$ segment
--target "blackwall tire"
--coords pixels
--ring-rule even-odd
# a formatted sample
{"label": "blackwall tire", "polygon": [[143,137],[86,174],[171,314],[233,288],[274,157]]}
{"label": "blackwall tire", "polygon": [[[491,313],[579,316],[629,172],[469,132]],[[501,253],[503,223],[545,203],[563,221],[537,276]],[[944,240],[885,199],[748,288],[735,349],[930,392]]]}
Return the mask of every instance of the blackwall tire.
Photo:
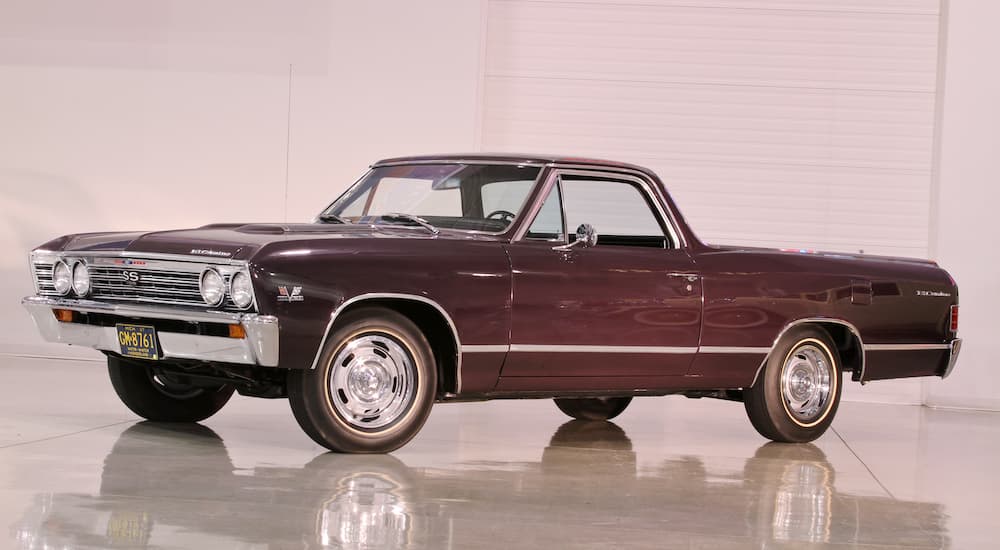
{"label": "blackwall tire", "polygon": [[123,403],[134,413],[147,420],[159,422],[198,422],[210,417],[220,410],[230,399],[234,391],[234,386],[224,385],[214,388],[187,386],[182,382],[167,379],[167,375],[156,374],[152,366],[143,363],[127,361],[118,357],[108,356],[108,371],[113,388]]}
{"label": "blackwall tire", "polygon": [[349,312],[341,316],[325,344],[315,370],[291,370],[288,381],[289,402],[297,422],[314,441],[332,451],[346,453],[387,453],[399,448],[414,437],[427,419],[435,398],[437,382],[437,370],[431,348],[425,336],[412,321],[395,311],[383,308],[369,307]]}
{"label": "blackwall tire", "polygon": [[573,418],[583,420],[610,420],[621,414],[632,401],[632,396],[622,397],[580,398],[555,398],[554,402],[561,411]]}
{"label": "blackwall tire", "polygon": [[839,356],[835,344],[823,329],[812,327],[802,327],[789,330],[770,354],[754,385],[744,392],[744,404],[749,419],[756,430],[763,436],[773,441],[785,443],[803,443],[815,440],[829,428],[837,411],[842,391],[842,379]]}

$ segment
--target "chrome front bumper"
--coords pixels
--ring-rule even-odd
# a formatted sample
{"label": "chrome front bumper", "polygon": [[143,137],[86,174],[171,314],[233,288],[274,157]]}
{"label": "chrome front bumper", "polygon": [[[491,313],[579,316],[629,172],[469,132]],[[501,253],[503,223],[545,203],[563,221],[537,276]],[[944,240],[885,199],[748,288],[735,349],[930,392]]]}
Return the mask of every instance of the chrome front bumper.
{"label": "chrome front bumper", "polygon": [[236,313],[209,311],[189,311],[165,307],[115,304],[85,300],[52,298],[34,296],[23,298],[22,304],[29,312],[45,341],[90,347],[95,349],[119,353],[120,349],[116,328],[58,321],[53,313],[52,309],[64,309],[80,312],[108,314],[121,317],[123,321],[149,319],[165,319],[204,323],[239,324],[245,329],[246,338],[235,338],[156,331],[163,359],[190,359],[214,362],[246,364],[274,367],[278,365],[279,324],[277,317],[250,313]]}
{"label": "chrome front bumper", "polygon": [[947,365],[941,376],[942,379],[946,378],[950,375],[954,368],[961,350],[962,340],[963,339],[957,338],[951,341],[949,352],[949,357]]}

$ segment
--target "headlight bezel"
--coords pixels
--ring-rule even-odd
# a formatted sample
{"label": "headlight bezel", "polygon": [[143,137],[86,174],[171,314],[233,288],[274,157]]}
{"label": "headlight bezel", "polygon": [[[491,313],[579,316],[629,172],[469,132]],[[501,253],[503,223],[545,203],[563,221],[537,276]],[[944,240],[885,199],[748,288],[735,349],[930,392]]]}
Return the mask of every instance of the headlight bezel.
{"label": "headlight bezel", "polygon": [[[248,309],[255,303],[255,299],[252,281],[252,279],[249,273],[241,270],[233,273],[230,277],[228,287],[229,297],[234,306],[242,310]],[[245,302],[237,299],[238,293],[237,287],[238,281],[245,281],[246,288],[239,290],[241,296],[244,292],[246,296]]]}
{"label": "headlight bezel", "polygon": [[[227,295],[227,285],[225,277],[215,267],[207,267],[202,272],[199,278],[199,291],[204,302],[211,307],[217,307],[223,304]],[[218,277],[218,299],[213,302],[206,294],[206,278],[210,276]]]}
{"label": "headlight bezel", "polygon": [[[60,296],[67,296],[73,290],[72,275],[72,270],[66,261],[62,259],[60,259],[53,264],[52,277],[52,283],[56,293]],[[65,281],[65,289],[60,289],[59,281],[61,280],[57,275],[61,267],[66,272]]]}
{"label": "headlight bezel", "polygon": [[[79,297],[85,297],[90,294],[92,286],[92,282],[88,264],[82,260],[76,260],[71,267],[71,286],[74,294]],[[82,267],[86,282],[86,286],[81,290],[78,286],[78,281],[77,270]]]}

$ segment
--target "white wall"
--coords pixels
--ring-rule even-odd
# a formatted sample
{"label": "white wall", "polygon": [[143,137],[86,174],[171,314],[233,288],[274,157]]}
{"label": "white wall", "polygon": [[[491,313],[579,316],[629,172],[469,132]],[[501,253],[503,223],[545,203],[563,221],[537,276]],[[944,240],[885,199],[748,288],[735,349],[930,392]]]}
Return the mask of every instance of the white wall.
{"label": "white wall", "polygon": [[[481,18],[479,3],[459,0],[413,3],[235,0],[216,2],[179,1],[151,3],[116,0],[85,3],[63,0],[0,5],[0,282],[0,353],[73,354],[63,346],[42,343],[18,301],[32,292],[26,261],[27,250],[53,237],[73,232],[188,227],[216,221],[307,221],[381,156],[474,149]],[[289,146],[286,202],[286,142]]]}
{"label": "white wall", "polygon": [[960,334],[964,339],[964,347],[955,372],[946,380],[926,380],[925,385],[925,402],[930,405],[1000,410],[1000,374],[992,346],[998,340],[997,312],[1000,308],[1000,232],[997,225],[997,207],[1000,202],[1000,74],[997,70],[996,53],[1000,51],[1000,36],[995,27],[1000,18],[1000,3],[993,0],[950,0],[946,13],[947,36],[938,191],[932,233],[932,254],[955,278],[960,288]]}

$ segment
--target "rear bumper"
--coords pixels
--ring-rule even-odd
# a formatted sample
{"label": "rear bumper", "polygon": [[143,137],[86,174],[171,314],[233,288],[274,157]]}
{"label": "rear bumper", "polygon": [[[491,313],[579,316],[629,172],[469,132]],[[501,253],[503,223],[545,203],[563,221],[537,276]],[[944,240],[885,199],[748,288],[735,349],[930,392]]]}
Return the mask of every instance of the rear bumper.
{"label": "rear bumper", "polygon": [[84,346],[104,351],[120,353],[116,327],[57,321],[52,309],[63,309],[86,313],[99,313],[120,317],[124,322],[147,319],[162,319],[186,321],[193,323],[212,323],[241,325],[245,331],[245,338],[235,338],[163,331],[157,333],[163,359],[189,359],[213,362],[245,364],[274,367],[278,365],[279,321],[276,317],[266,315],[209,311],[190,311],[167,307],[111,304],[86,300],[51,298],[34,296],[23,298],[22,304],[31,315],[45,341]]}
{"label": "rear bumper", "polygon": [[962,340],[963,339],[957,338],[950,343],[948,362],[945,369],[941,375],[942,379],[947,378],[951,373],[954,368],[961,350]]}

